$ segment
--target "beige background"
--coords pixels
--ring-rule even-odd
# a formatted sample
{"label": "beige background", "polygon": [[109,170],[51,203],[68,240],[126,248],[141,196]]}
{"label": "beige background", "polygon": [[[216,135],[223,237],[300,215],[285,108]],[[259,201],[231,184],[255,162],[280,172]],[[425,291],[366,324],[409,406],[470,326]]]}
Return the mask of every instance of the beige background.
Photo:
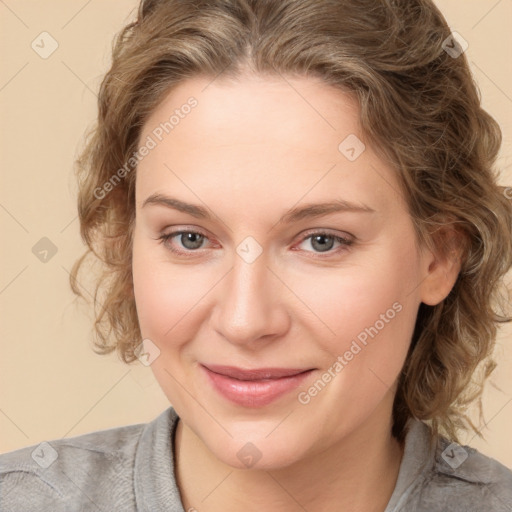
{"label": "beige background", "polygon": [[[113,35],[135,14],[136,0],[0,0],[0,41],[3,52],[0,73],[0,163],[1,167],[0,214],[2,245],[0,284],[1,329],[0,424],[0,453],[47,440],[128,424],[149,421],[170,405],[148,369],[138,362],[130,366],[123,365],[116,356],[100,357],[91,350],[91,311],[74,305],[67,272],[83,251],[75,207],[76,188],[72,172],[73,162],[84,132],[96,115],[95,91],[108,66]],[[467,53],[482,93],[484,105],[501,124],[505,135],[499,166],[504,169],[503,183],[512,184],[512,68],[510,56],[512,45],[512,0],[438,0],[438,4],[454,30],[460,33],[469,44]],[[497,353],[500,365],[492,380],[502,391],[488,386],[484,402],[488,427],[487,442],[468,437],[467,442],[512,468],[512,444],[509,439],[512,416],[512,328],[501,332]],[[42,237],[48,237],[57,249],[57,253],[42,263],[31,250]],[[31,47],[33,40],[40,53],[51,48],[48,36],[37,37],[47,31],[58,43],[57,51],[44,60]]]}

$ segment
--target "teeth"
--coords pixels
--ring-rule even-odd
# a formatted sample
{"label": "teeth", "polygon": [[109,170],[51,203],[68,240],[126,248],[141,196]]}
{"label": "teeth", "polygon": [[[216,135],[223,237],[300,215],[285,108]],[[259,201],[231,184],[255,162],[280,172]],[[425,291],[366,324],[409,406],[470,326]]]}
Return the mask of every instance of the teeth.
{"label": "teeth", "polygon": [[292,377],[293,377],[299,374],[295,374],[291,375],[275,376],[270,375],[260,376],[247,376],[243,378],[226,375],[227,377],[242,381],[268,381],[275,380]]}
{"label": "teeth", "polygon": [[236,369],[229,369],[226,367],[214,367],[213,368],[205,367],[210,371],[224,377],[243,382],[260,382],[280,380],[297,376],[310,370],[293,370],[285,371],[287,370],[280,371],[276,370],[274,374],[272,371],[253,370],[255,371],[248,370],[244,371]]}
{"label": "teeth", "polygon": [[269,377],[259,377],[253,376],[255,377],[248,376],[243,378],[226,375],[223,376],[244,382],[245,381],[262,381],[275,380],[275,378]]}

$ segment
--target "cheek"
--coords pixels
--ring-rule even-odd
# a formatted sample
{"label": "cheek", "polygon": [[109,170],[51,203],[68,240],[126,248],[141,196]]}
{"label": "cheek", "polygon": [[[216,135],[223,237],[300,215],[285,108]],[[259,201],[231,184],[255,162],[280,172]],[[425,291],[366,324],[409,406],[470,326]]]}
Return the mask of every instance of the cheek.
{"label": "cheek", "polygon": [[358,424],[381,403],[392,388],[403,366],[409,348],[417,313],[418,299],[411,291],[414,287],[418,271],[417,261],[410,252],[410,257],[406,262],[402,252],[401,257],[389,247],[375,252],[372,258],[333,273],[330,279],[323,277],[319,281],[310,276],[308,280],[309,285],[315,284],[316,293],[310,295],[312,302],[308,304],[322,320],[319,330],[313,327],[313,321],[320,325],[316,318],[309,321],[309,328],[316,345],[324,354],[319,379],[328,381],[327,385],[315,381],[309,388],[304,388],[300,400],[301,405],[309,400],[318,411],[335,406],[337,412],[325,422],[333,429],[341,432],[347,424]]}
{"label": "cheek", "polygon": [[208,288],[208,281],[190,266],[185,265],[178,267],[165,259],[165,251],[155,242],[139,241],[135,235],[133,249],[133,261],[132,266],[135,298],[140,327],[143,337],[154,340],[157,344],[161,344],[167,339],[176,339],[176,332],[180,331],[180,338],[187,335],[183,330],[186,326],[195,325],[194,318],[201,309],[194,307],[206,293]]}
{"label": "cheek", "polygon": [[[301,320],[309,322],[309,329],[314,329],[316,341],[327,354],[326,362],[350,350],[358,353],[357,358],[363,365],[369,363],[369,357],[385,367],[388,363],[394,368],[398,359],[407,352],[415,321],[419,302],[415,294],[411,293],[416,287],[419,273],[417,254],[408,242],[397,245],[389,244],[346,267],[333,268],[329,273],[324,271],[304,276],[294,276],[295,284],[294,289],[299,297],[303,298],[312,314],[304,314]],[[362,350],[358,352],[358,344]]]}

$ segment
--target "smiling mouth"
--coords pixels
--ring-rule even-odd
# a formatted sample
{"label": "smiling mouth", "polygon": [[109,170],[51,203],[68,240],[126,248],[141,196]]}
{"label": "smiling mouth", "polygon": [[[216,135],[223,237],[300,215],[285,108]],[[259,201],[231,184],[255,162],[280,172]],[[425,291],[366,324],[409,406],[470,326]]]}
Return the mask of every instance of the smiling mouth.
{"label": "smiling mouth", "polygon": [[203,372],[207,377],[210,384],[220,395],[231,402],[244,407],[261,407],[267,405],[296,388],[314,369],[269,368],[243,369],[235,367],[218,365],[199,365]]}

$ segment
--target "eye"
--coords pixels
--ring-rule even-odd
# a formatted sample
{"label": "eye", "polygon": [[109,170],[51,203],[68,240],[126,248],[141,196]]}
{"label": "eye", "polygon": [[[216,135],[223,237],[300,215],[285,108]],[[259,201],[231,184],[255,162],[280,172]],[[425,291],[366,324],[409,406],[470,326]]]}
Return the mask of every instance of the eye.
{"label": "eye", "polygon": [[[200,232],[180,230],[182,231],[176,231],[164,234],[159,237],[160,242],[167,248],[173,252],[179,254],[185,254],[196,251],[201,248],[203,242],[208,238]],[[172,241],[175,237],[181,245],[181,248],[175,246]]]}
{"label": "eye", "polygon": [[[299,246],[299,250],[319,254],[326,253],[326,257],[336,254],[345,250],[355,242],[352,239],[329,233],[325,231],[317,231],[309,233],[301,239]],[[191,230],[177,230],[161,235],[158,239],[167,249],[176,254],[186,256],[191,256],[195,252],[199,253],[200,249],[204,248],[203,243],[209,239],[206,235],[200,232]],[[309,243],[313,251],[304,248],[300,248],[300,245]],[[336,243],[338,247],[332,250]]]}
{"label": "eye", "polygon": [[[326,253],[330,253],[327,255],[335,254],[346,249],[348,247],[352,245],[354,241],[351,239],[321,231],[310,233],[303,237],[300,244],[308,243],[314,250],[310,251],[307,249],[301,249],[307,252]],[[339,243],[337,250],[331,251],[336,243]]]}

